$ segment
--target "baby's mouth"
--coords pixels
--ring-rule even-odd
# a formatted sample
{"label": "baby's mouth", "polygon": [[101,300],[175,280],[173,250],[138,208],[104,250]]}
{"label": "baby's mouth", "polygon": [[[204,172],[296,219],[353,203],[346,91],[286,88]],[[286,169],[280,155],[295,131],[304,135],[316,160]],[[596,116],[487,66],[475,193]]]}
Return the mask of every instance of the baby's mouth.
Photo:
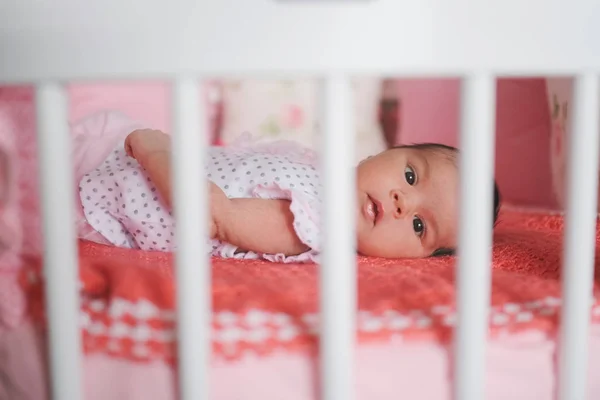
{"label": "baby's mouth", "polygon": [[367,194],[369,202],[366,205],[366,210],[365,210],[368,217],[372,220],[374,225],[376,224],[379,219],[380,214],[382,210],[381,209],[379,203],[368,195]]}

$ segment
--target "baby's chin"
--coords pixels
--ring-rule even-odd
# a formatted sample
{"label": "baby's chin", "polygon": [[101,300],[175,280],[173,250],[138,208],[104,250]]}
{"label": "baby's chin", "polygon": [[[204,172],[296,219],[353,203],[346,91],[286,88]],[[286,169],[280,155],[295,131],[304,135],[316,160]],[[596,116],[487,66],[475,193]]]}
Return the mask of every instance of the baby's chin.
{"label": "baby's chin", "polygon": [[372,253],[372,247],[369,242],[369,241],[364,238],[364,233],[361,234],[361,228],[359,225],[357,228],[357,235],[356,250],[359,255],[368,256]]}
{"label": "baby's chin", "polygon": [[379,246],[374,245],[371,241],[365,240],[361,241],[359,234],[358,238],[356,248],[358,254],[362,256],[370,257],[385,258],[398,258],[400,257],[393,256],[390,251],[386,251],[386,249],[379,248]]}
{"label": "baby's chin", "polygon": [[379,244],[372,243],[372,240],[361,240],[360,235],[357,238],[356,250],[359,255],[369,257],[392,259],[415,259],[426,258],[430,256],[430,254],[426,254],[421,251],[417,251],[416,249],[398,249],[397,247],[391,248],[387,248],[383,247]]}

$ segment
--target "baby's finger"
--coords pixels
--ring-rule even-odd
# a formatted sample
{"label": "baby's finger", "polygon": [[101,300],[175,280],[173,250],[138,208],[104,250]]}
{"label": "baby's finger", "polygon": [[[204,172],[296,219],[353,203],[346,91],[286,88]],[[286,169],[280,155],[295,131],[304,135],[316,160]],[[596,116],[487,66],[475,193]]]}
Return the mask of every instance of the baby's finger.
{"label": "baby's finger", "polygon": [[131,143],[131,134],[126,137],[124,144],[124,149],[127,155],[130,157],[134,158],[133,151]]}
{"label": "baby's finger", "polygon": [[127,141],[126,141],[124,146],[124,150],[125,150],[127,156],[132,157],[133,157],[131,146],[129,142]]}

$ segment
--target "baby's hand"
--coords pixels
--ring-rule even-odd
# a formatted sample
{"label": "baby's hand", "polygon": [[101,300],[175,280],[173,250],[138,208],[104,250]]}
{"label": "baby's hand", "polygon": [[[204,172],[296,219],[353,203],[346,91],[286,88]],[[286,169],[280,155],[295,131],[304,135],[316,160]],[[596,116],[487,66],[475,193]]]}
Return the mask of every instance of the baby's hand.
{"label": "baby's hand", "polygon": [[165,151],[170,151],[170,137],[165,133],[159,130],[144,129],[131,132],[127,137],[125,141],[125,150],[127,155],[140,161],[140,158],[143,158],[153,153]]}
{"label": "baby's hand", "polygon": [[217,185],[210,181],[209,182],[209,187],[210,225],[209,230],[210,238],[220,240],[220,228],[223,228],[223,225],[227,223],[227,216],[229,213],[229,207],[231,207],[231,201]]}

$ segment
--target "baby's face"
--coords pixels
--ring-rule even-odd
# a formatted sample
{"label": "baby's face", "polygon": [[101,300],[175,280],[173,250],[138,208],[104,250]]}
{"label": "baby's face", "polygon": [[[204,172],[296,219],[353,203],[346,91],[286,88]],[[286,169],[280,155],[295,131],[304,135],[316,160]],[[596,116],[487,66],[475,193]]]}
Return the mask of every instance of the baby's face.
{"label": "baby's face", "polygon": [[453,160],[444,151],[407,148],[397,148],[388,150],[364,161],[357,168],[357,229],[358,251],[362,255],[392,258],[417,258],[429,256],[440,248],[455,248],[457,240],[458,188],[458,170]]}

